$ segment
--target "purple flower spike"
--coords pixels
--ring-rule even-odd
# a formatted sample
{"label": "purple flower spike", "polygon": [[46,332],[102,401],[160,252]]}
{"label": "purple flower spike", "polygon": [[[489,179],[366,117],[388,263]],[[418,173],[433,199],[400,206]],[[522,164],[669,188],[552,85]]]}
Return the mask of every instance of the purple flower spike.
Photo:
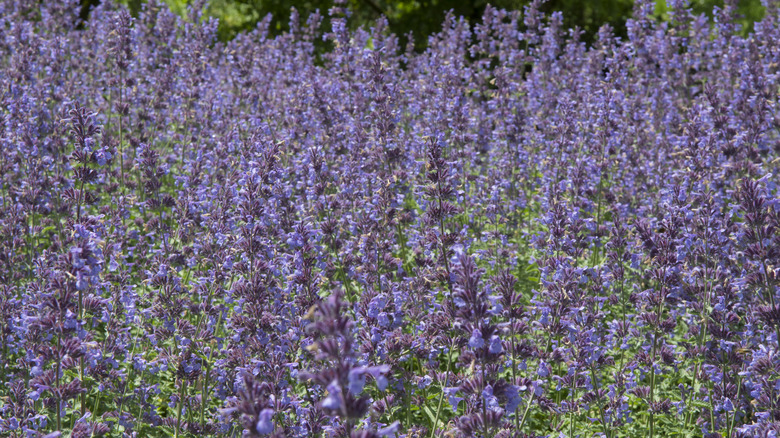
{"label": "purple flower spike", "polygon": [[274,425],[272,419],[275,412],[271,409],[264,409],[260,414],[259,419],[257,423],[255,428],[258,434],[270,434],[274,429]]}

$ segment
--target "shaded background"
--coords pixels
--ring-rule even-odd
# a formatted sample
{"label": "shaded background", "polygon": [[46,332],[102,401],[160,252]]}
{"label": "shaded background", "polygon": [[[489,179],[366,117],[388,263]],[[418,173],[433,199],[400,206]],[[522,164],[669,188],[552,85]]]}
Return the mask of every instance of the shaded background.
{"label": "shaded background", "polygon": [[[457,16],[464,16],[474,23],[479,21],[485,8],[489,3],[499,8],[520,10],[532,0],[345,0],[353,13],[351,26],[369,25],[383,14],[388,18],[391,30],[399,36],[413,34],[417,49],[425,48],[427,36],[439,30],[445,14],[452,9]],[[211,0],[208,12],[220,19],[219,37],[224,40],[232,38],[237,32],[253,28],[257,22],[269,14],[273,14],[272,31],[279,32],[286,31],[291,8],[297,8],[303,19],[318,8],[325,17],[334,0]],[[611,24],[618,35],[625,35],[625,20],[631,17],[633,0],[548,0],[543,7],[545,12],[560,11],[564,13],[564,27],[571,28],[577,26],[584,30],[585,41],[591,41],[600,26],[605,23]],[[764,16],[760,0],[734,0],[746,31],[752,29],[752,23]],[[691,6],[695,12],[710,14],[715,6],[723,6],[723,0],[691,0]],[[165,0],[175,11],[184,12],[189,0]],[[134,14],[138,12],[144,0],[119,0],[129,5]],[[666,0],[656,0],[656,14],[663,20]],[[84,17],[88,12],[90,5],[98,4],[101,0],[82,0]]]}

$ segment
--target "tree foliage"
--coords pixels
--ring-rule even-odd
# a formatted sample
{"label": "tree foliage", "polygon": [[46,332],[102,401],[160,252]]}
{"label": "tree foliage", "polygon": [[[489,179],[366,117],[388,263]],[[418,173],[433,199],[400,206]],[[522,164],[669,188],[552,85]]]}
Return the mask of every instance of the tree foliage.
{"label": "tree foliage", "polygon": [[[529,5],[532,0],[344,0],[352,14],[350,21],[354,29],[361,26],[370,27],[376,19],[383,15],[388,18],[390,31],[402,37],[402,43],[408,41],[407,36],[412,35],[417,50],[427,46],[427,37],[441,29],[442,20],[449,11],[472,22],[480,20],[487,5],[510,10],[519,10]],[[334,6],[334,0],[212,0],[208,6],[210,13],[220,19],[219,35],[224,41],[233,38],[238,32],[250,30],[261,20],[270,15],[272,21],[271,30],[276,33],[288,30],[291,12],[294,8],[305,20],[311,12],[319,11],[326,18],[328,10]],[[564,28],[579,28],[584,32],[583,39],[590,42],[602,24],[609,24],[619,36],[625,36],[625,20],[631,17],[634,2],[630,0],[547,0],[540,9],[547,13],[558,11],[563,12]],[[752,29],[752,23],[761,19],[764,11],[760,0],[733,0],[737,5],[746,31]],[[710,15],[714,7],[722,7],[725,0],[689,0],[693,11]],[[172,8],[183,14],[191,0],[166,0]],[[665,0],[657,0],[656,12],[659,18],[665,18],[668,8]],[[132,11],[139,11],[144,0],[124,0]],[[101,0],[83,0],[84,14]]]}

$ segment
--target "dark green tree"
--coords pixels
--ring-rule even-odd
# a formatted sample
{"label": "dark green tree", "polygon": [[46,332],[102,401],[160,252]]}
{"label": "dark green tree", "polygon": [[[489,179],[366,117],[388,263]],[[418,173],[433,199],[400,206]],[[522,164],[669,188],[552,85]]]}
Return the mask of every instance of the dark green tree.
{"label": "dark green tree", "polygon": [[[400,36],[404,45],[407,35],[412,35],[417,49],[423,49],[427,44],[427,37],[440,30],[443,19],[449,11],[474,23],[479,22],[488,3],[502,9],[519,10],[529,4],[532,0],[344,0],[344,4],[351,12],[350,22],[352,27],[369,26],[382,15],[388,18],[390,31]],[[220,36],[224,41],[232,38],[235,34],[252,28],[267,15],[272,14],[271,31],[277,33],[287,31],[292,7],[297,10],[303,20],[318,9],[325,19],[324,26],[329,26],[327,20],[328,10],[334,6],[335,0],[210,0],[209,12],[220,19]],[[618,36],[625,34],[625,21],[631,16],[634,0],[546,0],[542,9],[546,12],[559,11],[563,13],[565,28],[579,27],[584,33],[583,39],[590,42],[602,24],[611,24]],[[752,29],[752,23],[763,16],[763,8],[759,0],[726,0],[735,2],[746,30]],[[724,0],[690,0],[694,11],[711,14],[713,6],[723,6]],[[190,0],[165,0],[175,8],[183,12]],[[666,0],[656,0],[658,17],[663,20],[666,10]],[[92,6],[98,4],[101,0],[82,0],[84,18]],[[128,4],[133,12],[139,11],[143,0],[120,0]]]}

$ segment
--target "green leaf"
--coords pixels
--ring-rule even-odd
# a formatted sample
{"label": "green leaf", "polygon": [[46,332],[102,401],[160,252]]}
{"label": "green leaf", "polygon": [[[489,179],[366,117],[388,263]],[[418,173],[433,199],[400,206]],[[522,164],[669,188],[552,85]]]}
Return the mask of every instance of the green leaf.
{"label": "green leaf", "polygon": [[437,421],[436,417],[435,412],[432,411],[429,406],[425,405],[423,405],[423,409],[424,411],[428,416],[434,429],[438,428],[438,424],[441,421]]}

